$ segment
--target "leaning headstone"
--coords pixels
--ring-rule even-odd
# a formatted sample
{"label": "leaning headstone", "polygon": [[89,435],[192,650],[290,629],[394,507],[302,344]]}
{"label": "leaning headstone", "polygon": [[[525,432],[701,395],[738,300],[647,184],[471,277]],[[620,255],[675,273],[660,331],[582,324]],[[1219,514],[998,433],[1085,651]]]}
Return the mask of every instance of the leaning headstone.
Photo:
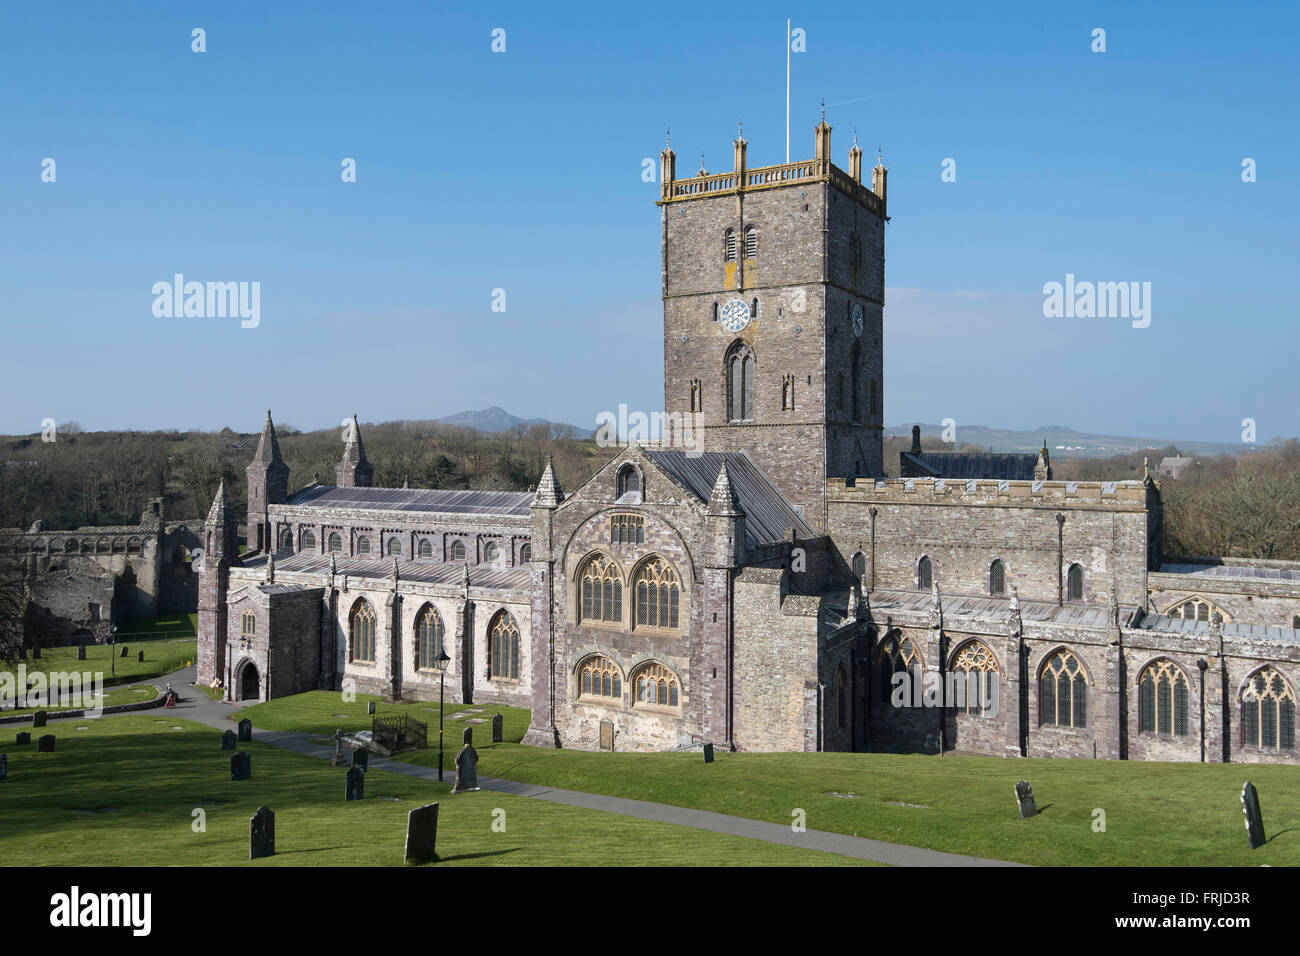
{"label": "leaning headstone", "polygon": [[[477,753],[470,743],[466,743],[457,754],[455,760],[457,774],[455,783],[451,792],[454,794],[479,790],[476,773],[477,759]],[[467,736],[469,732],[467,728],[466,732]]]}
{"label": "leaning headstone", "polygon": [[467,727],[463,730],[462,741],[462,746],[472,746],[473,727]]}
{"label": "leaning headstone", "polygon": [[16,745],[29,745],[31,742],[31,737],[30,732],[18,732],[16,735]]}
{"label": "leaning headstone", "polygon": [[47,723],[47,712],[43,710],[38,710],[33,715],[33,720],[32,725],[34,728],[45,727]]}
{"label": "leaning headstone", "polygon": [[237,781],[250,779],[251,775],[251,757],[250,753],[245,751],[233,754],[231,758],[231,777],[232,781]]}
{"label": "leaning headstone", "polygon": [[138,662],[144,662],[144,651],[140,650],[137,655]]}
{"label": "leaning headstone", "polygon": [[1034,816],[1037,812],[1031,786],[1028,781],[1020,781],[1015,786],[1015,793],[1020,814],[1022,819]]}
{"label": "leaning headstone", "polygon": [[705,743],[703,746],[703,754],[705,764],[714,762],[714,748],[712,743]]}
{"label": "leaning headstone", "polygon": [[78,647],[78,652],[77,659],[80,661],[84,661],[87,659],[86,654],[86,645],[81,643]]}
{"label": "leaning headstone", "polygon": [[345,797],[346,801],[363,799],[364,791],[364,770],[360,767],[354,765],[348,769],[346,777]]}
{"label": "leaning headstone", "polygon": [[121,649],[120,656],[124,658],[128,656],[129,652],[129,647],[124,645]]}
{"label": "leaning headstone", "polygon": [[1250,846],[1252,850],[1261,846],[1266,842],[1261,810],[1256,789],[1250,782],[1246,782],[1241,793],[1241,797]]}
{"label": "leaning headstone", "polygon": [[47,753],[54,752],[56,739],[54,735],[43,735],[38,740],[38,753]]}
{"label": "leaning headstone", "polygon": [[7,776],[7,753],[0,753],[0,780],[4,780]]}
{"label": "leaning headstone", "polygon": [[344,766],[348,764],[348,758],[344,752],[343,737],[343,731],[340,729],[336,729],[335,734],[336,751],[330,762],[330,766]]}
{"label": "leaning headstone", "polygon": [[435,803],[413,809],[408,814],[408,824],[406,836],[404,859],[406,863],[432,862],[437,858],[435,852],[439,803]]}
{"label": "leaning headstone", "polygon": [[367,715],[374,715],[376,712],[376,703],[373,701],[369,701],[367,705]]}
{"label": "leaning headstone", "polygon": [[599,749],[605,751],[613,751],[614,747],[614,725],[612,721],[608,720],[601,720],[599,727]]}
{"label": "leaning headstone", "polygon": [[238,740],[242,742],[247,742],[252,740],[252,725],[250,719],[245,718],[238,723]]}
{"label": "leaning headstone", "polygon": [[368,768],[368,761],[369,751],[363,748],[359,748],[352,751],[351,758],[352,766],[359,767],[364,773]]}
{"label": "leaning headstone", "polygon": [[274,855],[275,851],[275,832],[274,813],[267,806],[261,806],[250,819],[249,858],[254,859]]}
{"label": "leaning headstone", "polygon": [[225,730],[221,737],[221,750],[226,751],[226,750],[233,751],[237,749],[237,741],[235,733],[230,730]]}
{"label": "leaning headstone", "polygon": [[499,714],[495,714],[492,719],[491,738],[491,742],[496,743],[503,742],[503,715]]}

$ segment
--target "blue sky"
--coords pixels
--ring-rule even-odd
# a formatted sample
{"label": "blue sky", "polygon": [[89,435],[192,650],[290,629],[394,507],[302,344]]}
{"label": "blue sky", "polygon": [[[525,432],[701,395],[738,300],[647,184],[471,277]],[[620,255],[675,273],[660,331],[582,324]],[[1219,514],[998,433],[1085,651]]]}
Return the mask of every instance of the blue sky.
{"label": "blue sky", "polygon": [[[1047,424],[1150,437],[1237,441],[1243,417],[1256,418],[1260,439],[1300,433],[1296,385],[1297,153],[1296,8],[1290,4],[744,5],[744,15],[658,5],[180,3],[0,5],[0,432],[34,432],[46,416],[92,428],[257,428],[266,408],[300,428],[332,426],[355,410],[363,421],[433,417],[485,406],[592,426],[601,409],[662,407],[658,185],[641,181],[641,159],[658,155],[669,124],[680,170],[728,168],[739,118],[753,166],[784,161],[785,18],[806,32],[807,52],[792,55],[791,159],[811,157],[819,101],[826,100],[839,165],[855,131],[870,154],[881,144],[889,171],[884,417],[1027,428]],[[1082,280],[1151,282],[1152,323],[1142,330],[1123,319],[1045,319],[1041,287],[1070,273]],[[261,321],[154,317],[152,286],[180,272],[189,280],[261,282]],[[357,183],[340,182],[343,158],[357,160]],[[205,29],[207,53],[191,52],[192,28]],[[1257,182],[1241,182],[1243,158],[1257,161]],[[492,29],[506,30],[506,53],[491,52]],[[56,160],[56,183],[41,182],[43,158]],[[492,289],[506,289],[506,312],[491,311]],[[1090,50],[1095,27],[1106,29],[1106,53]],[[943,159],[956,160],[957,181],[941,182]]]}

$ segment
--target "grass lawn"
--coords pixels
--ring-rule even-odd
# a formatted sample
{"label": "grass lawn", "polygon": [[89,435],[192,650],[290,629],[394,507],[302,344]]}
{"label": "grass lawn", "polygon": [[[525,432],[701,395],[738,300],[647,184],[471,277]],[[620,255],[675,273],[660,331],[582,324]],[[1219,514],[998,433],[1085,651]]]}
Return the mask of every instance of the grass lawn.
{"label": "grass lawn", "polygon": [[[77,646],[43,648],[41,659],[29,659],[0,665],[0,670],[16,674],[19,664],[24,665],[28,676],[38,672],[102,672],[105,685],[138,682],[171,673],[193,663],[196,655],[196,638],[162,638],[137,635],[123,637],[119,632],[117,645],[87,644],[85,661],[77,660]],[[142,663],[136,659],[142,649],[146,658]],[[126,657],[121,656],[122,647],[129,649]]]}
{"label": "grass lawn", "polygon": [[[1300,767],[1058,759],[868,754],[718,754],[715,763],[705,766],[699,753],[669,754],[598,753],[525,747],[517,743],[527,726],[526,712],[506,709],[506,743],[490,745],[490,732],[474,735],[481,775],[704,809],[771,822],[789,823],[796,807],[807,811],[807,827],[958,853],[1043,865],[1300,865]],[[258,727],[331,734],[335,726],[321,716],[365,704],[341,705],[339,694],[319,691],[257,705],[242,712]],[[1269,842],[1257,851],[1248,850],[1240,801],[1241,786],[1248,779],[1258,787]],[[1018,818],[1013,789],[1020,779],[1030,780],[1041,814],[1027,821]],[[436,732],[430,750],[405,752],[400,759],[436,767]],[[437,704],[380,705],[378,711],[431,707],[431,730],[436,730]],[[461,722],[448,720],[447,750],[458,748]],[[1093,830],[1096,808],[1105,811],[1105,832]],[[448,704],[448,715],[465,709],[465,705]]]}
{"label": "grass lawn", "polygon": [[138,640],[152,636],[197,637],[197,613],[186,614],[176,614],[150,619],[128,621],[119,625],[117,635],[119,642],[128,637]]}
{"label": "grass lawn", "polygon": [[[58,739],[55,754],[37,754],[35,748],[7,746],[9,778],[0,783],[0,858],[13,865],[253,865],[258,866],[401,865],[408,810],[430,802],[440,802],[438,865],[574,865],[594,863],[645,865],[857,865],[860,860],[490,792],[449,796],[450,781],[440,784],[373,769],[367,773],[364,800],[344,802],[344,769],[256,741],[239,745],[252,753],[252,779],[238,782],[229,780],[229,754],[219,751],[219,730],[154,713],[50,725]],[[248,861],[248,820],[263,803],[276,812],[277,856]],[[194,833],[195,809],[205,810],[206,831]],[[497,808],[505,811],[505,833],[492,830]]]}
{"label": "grass lawn", "polygon": [[[158,688],[150,684],[120,685],[105,689],[101,706],[105,707],[125,704],[140,703],[152,700],[158,696]],[[70,700],[66,702],[55,702],[39,707],[32,707],[2,711],[0,715],[7,716],[30,714],[43,709],[52,714],[62,709],[82,709],[85,703],[80,700]],[[6,726],[22,727],[22,724],[15,724]]]}

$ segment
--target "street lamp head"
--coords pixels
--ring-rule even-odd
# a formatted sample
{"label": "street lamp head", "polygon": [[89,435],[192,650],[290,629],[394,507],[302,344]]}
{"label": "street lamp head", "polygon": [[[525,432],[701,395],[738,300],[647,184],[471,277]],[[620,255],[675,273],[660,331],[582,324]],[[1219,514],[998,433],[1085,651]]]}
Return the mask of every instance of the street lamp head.
{"label": "street lamp head", "polygon": [[445,652],[445,649],[440,649],[439,655],[435,659],[435,664],[438,671],[444,672],[451,659]]}

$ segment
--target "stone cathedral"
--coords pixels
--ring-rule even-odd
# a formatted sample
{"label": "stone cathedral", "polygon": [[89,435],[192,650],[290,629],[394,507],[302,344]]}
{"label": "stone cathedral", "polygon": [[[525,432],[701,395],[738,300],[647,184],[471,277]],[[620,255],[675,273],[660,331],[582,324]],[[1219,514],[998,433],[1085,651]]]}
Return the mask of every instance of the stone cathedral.
{"label": "stone cathedral", "polygon": [[221,488],[205,523],[199,599],[199,681],[221,684],[232,700],[268,699],[315,689],[353,689],[394,699],[437,699],[441,657],[450,698],[530,708],[529,745],[651,751],[712,744],[747,751],[915,751],[1199,761],[1295,762],[1295,701],[1300,678],[1300,563],[1162,555],[1160,484],[1154,479],[1090,483],[1052,480],[1050,457],[922,452],[918,433],[896,479],[883,478],[883,320],[887,171],[879,160],[866,181],[856,143],[843,170],[831,162],[831,127],[820,122],[812,160],[749,168],[743,137],[735,141],[733,169],[678,179],[671,147],[660,155],[665,416],[676,425],[657,445],[624,447],[582,487],[564,490],[548,463],[534,492],[377,488],[355,419],[332,484],[292,490],[269,412],[249,471],[246,552],[239,554],[235,511]]}

